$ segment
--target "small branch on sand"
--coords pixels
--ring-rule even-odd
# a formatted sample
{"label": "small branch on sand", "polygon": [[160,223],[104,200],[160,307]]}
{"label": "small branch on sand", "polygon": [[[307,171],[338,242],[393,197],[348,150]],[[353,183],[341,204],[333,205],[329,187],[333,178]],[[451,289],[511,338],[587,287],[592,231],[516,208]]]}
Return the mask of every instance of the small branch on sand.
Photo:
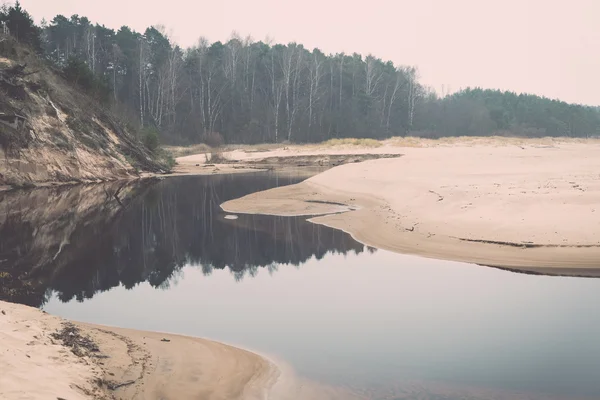
{"label": "small branch on sand", "polygon": [[438,193],[434,191],[430,190],[429,191],[429,192],[438,196],[438,202],[444,200],[444,197]]}
{"label": "small branch on sand", "polygon": [[125,386],[127,386],[135,383],[135,381],[134,380],[130,380],[122,383],[112,382],[105,382],[108,388],[113,391]]}
{"label": "small branch on sand", "polygon": [[417,222],[416,224],[415,224],[409,228],[405,228],[405,231],[413,232],[418,224]]}

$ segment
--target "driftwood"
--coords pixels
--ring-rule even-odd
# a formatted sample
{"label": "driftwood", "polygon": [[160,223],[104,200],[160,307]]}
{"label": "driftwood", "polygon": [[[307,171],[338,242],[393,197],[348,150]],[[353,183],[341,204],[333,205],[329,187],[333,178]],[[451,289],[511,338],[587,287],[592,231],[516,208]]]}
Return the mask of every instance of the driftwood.
{"label": "driftwood", "polygon": [[112,382],[106,382],[108,388],[113,391],[121,387],[127,386],[135,383],[135,381],[134,380],[130,380],[122,383]]}
{"label": "driftwood", "polygon": [[25,125],[26,121],[27,121],[26,117],[16,114],[12,114],[0,113],[0,123],[2,123],[15,129],[20,131]]}

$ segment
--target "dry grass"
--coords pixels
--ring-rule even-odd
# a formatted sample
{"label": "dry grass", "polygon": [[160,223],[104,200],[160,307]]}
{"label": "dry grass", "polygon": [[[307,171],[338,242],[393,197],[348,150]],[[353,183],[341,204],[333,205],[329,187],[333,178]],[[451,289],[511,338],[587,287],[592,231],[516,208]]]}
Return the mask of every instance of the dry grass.
{"label": "dry grass", "polygon": [[494,137],[471,137],[467,136],[453,137],[445,137],[437,139],[425,138],[413,136],[407,136],[405,137],[393,137],[385,141],[386,144],[397,147],[408,147],[421,148],[443,146],[464,145],[468,146],[481,145],[487,145],[499,143]]}
{"label": "dry grass", "polygon": [[530,138],[499,136],[480,137],[476,136],[445,137],[437,139],[432,139],[408,136],[406,137],[393,137],[383,142],[387,145],[398,147],[417,147],[421,148],[443,146],[494,146],[498,147],[503,146],[547,146],[552,147],[562,143],[583,143],[593,141],[597,141],[600,139],[573,138],[565,137],[552,137]]}
{"label": "dry grass", "polygon": [[216,164],[226,164],[230,162],[230,160],[221,152],[217,150],[213,150],[210,155],[210,157],[207,157],[207,163]]}
{"label": "dry grass", "polygon": [[357,146],[370,148],[374,148],[382,146],[383,144],[382,142],[374,139],[366,138],[343,138],[341,139],[331,139],[321,143],[317,145],[320,147],[327,147],[350,146]]}
{"label": "dry grass", "polygon": [[399,147],[430,147],[429,144],[435,142],[434,140],[417,137],[408,136],[406,137],[393,137],[384,141],[388,145]]}
{"label": "dry grass", "polygon": [[262,144],[253,145],[239,144],[231,144],[223,146],[223,151],[227,151],[240,150],[250,153],[259,152],[265,152],[278,149],[288,147],[292,147],[288,144],[284,143],[266,143]]}
{"label": "dry grass", "polygon": [[255,145],[232,144],[216,148],[211,147],[203,143],[198,144],[187,146],[162,146],[164,150],[170,153],[175,158],[198,154],[210,154],[216,152],[221,153],[236,150],[241,150],[249,153],[258,152],[265,152],[278,149],[287,146],[280,143],[270,143]]}
{"label": "dry grass", "polygon": [[318,144],[300,144],[270,143],[254,145],[226,145],[221,148],[216,149],[203,144],[187,146],[163,146],[174,158],[197,154],[207,154],[208,159],[213,152],[221,154],[235,150],[240,150],[248,153],[263,152],[280,149],[292,150],[299,150],[313,148],[356,147],[369,148],[377,148],[383,146],[425,148],[429,147],[470,146],[490,146],[494,147],[509,146],[536,146],[553,147],[563,143],[582,143],[594,141],[598,143],[599,139],[556,137],[528,138],[504,136],[491,136],[487,137],[471,136],[447,137],[435,139],[412,136],[394,137],[380,141],[368,138],[352,138],[332,139]]}
{"label": "dry grass", "polygon": [[175,158],[191,155],[203,153],[210,153],[214,150],[205,144],[201,143],[202,144],[198,144],[189,146],[163,146],[163,149],[171,154]]}

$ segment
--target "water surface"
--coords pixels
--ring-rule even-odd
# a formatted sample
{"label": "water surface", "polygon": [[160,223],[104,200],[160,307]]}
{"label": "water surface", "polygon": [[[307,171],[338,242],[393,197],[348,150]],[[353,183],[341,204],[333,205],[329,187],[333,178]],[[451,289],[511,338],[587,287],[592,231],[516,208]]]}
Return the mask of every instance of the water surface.
{"label": "water surface", "polygon": [[[0,233],[0,266],[12,274],[36,266],[21,277],[26,284],[2,290],[2,297],[40,306],[50,313],[77,320],[138,329],[153,330],[206,337],[254,349],[290,363],[301,376],[330,385],[345,387],[369,399],[600,399],[600,319],[600,280],[518,274],[479,266],[413,257],[367,248],[344,233],[297,218],[240,215],[237,220],[228,220],[218,204],[257,190],[296,182],[300,178],[264,174],[178,178],[136,187],[89,189],[90,193],[33,194],[19,200],[0,199],[5,217]],[[64,219],[54,224],[52,234],[35,224],[53,217],[52,207]],[[32,212],[40,198],[53,198],[54,204],[40,214]],[[75,198],[77,207],[67,207]]]}

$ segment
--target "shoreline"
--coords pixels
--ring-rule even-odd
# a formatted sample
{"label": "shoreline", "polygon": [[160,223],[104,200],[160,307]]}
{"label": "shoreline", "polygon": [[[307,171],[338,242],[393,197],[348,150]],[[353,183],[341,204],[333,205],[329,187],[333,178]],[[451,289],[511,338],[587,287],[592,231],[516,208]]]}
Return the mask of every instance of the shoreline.
{"label": "shoreline", "polygon": [[[362,244],[393,252],[441,260],[460,262],[518,272],[545,275],[584,277],[600,277],[600,246],[579,247],[570,245],[565,247],[511,243],[503,244],[461,240],[460,238],[439,236],[429,233],[424,234],[410,229],[396,226],[390,227],[383,216],[372,208],[378,207],[385,210],[388,206],[383,203],[379,204],[368,196],[361,198],[356,194],[332,193],[325,188],[317,189],[313,186],[303,188],[303,183],[275,189],[284,193],[274,195],[269,191],[261,192],[261,197],[253,199],[251,195],[223,203],[222,208],[225,212],[233,214],[254,214],[293,217],[294,216],[305,216],[307,221],[343,231]],[[247,203],[261,204],[255,209]],[[352,195],[352,201],[347,200]]]}
{"label": "shoreline", "polygon": [[[348,157],[347,149],[308,149],[301,156],[322,158],[331,152],[349,160],[336,167],[329,161],[319,170],[328,169],[300,183],[251,194],[222,204],[223,210],[230,213],[308,216],[310,221],[345,231],[363,244],[400,253],[465,262],[523,273],[550,275],[600,277],[600,205],[600,176],[591,172],[600,170],[600,141],[558,143],[552,148],[526,145],[522,146],[461,145],[388,149],[384,146],[376,149],[377,154],[395,154],[395,158],[382,158],[359,163]],[[148,332],[68,321],[27,306],[0,301],[0,343],[8,347],[0,353],[0,363],[9,373],[0,375],[0,398],[15,399],[26,393],[31,398],[98,399],[143,397],[160,399],[166,395],[182,398],[195,396],[208,399],[264,399],[267,393],[281,399],[352,399],[354,394],[295,376],[292,368],[266,355],[206,339],[156,332]],[[298,165],[284,167],[287,158],[298,156],[298,150],[283,149],[261,154],[275,160],[276,171],[314,175]],[[73,326],[79,331],[75,337],[91,338],[99,349],[84,348],[77,350],[61,343],[60,334],[69,339]],[[241,164],[227,164],[236,172],[257,172],[256,163],[249,169],[233,168]],[[229,169],[212,166],[209,174],[228,174]],[[357,149],[355,153],[367,154],[374,149]]]}
{"label": "shoreline", "polygon": [[592,173],[600,168],[600,161],[596,155],[600,150],[597,142],[584,143],[565,143],[553,148],[513,146],[464,146],[404,149],[405,157],[379,160],[336,167],[298,184],[264,191],[226,202],[221,206],[227,213],[309,216],[311,221],[344,231],[363,244],[395,252],[433,258],[557,275],[600,276],[600,205],[600,179]]}
{"label": "shoreline", "polygon": [[163,332],[145,331],[66,320],[29,306],[0,301],[0,342],[6,349],[0,347],[0,366],[4,367],[0,379],[0,398],[10,400],[26,398],[39,400],[51,398],[75,400],[126,400],[137,398],[161,400],[165,398],[219,400],[263,400],[271,397],[280,400],[358,400],[362,397],[343,388],[326,385],[299,377],[287,363],[260,352],[210,339]]}
{"label": "shoreline", "polygon": [[129,399],[139,397],[149,399],[174,398],[236,399],[263,400],[277,382],[280,372],[276,364],[267,358],[250,351],[207,339],[168,333],[142,331],[70,321],[51,315],[32,307],[0,301],[0,342],[8,348],[0,353],[0,364],[5,372],[0,377],[0,397],[7,399],[20,399],[24,395],[32,399],[62,398],[69,399]]}

